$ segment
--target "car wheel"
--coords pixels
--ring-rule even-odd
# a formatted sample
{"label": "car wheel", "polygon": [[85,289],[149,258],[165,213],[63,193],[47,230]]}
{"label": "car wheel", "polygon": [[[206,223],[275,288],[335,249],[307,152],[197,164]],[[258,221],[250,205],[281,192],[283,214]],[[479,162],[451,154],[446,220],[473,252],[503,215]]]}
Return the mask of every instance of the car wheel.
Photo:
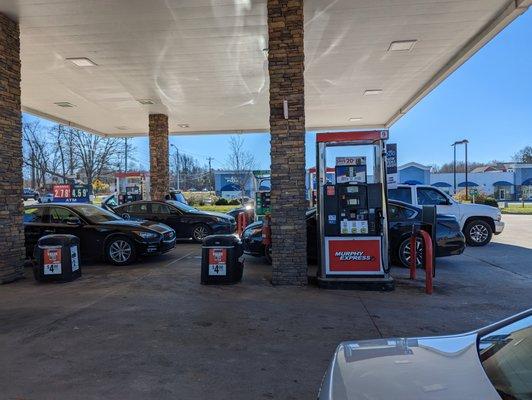
{"label": "car wheel", "polygon": [[194,241],[201,243],[205,237],[209,235],[211,231],[209,227],[206,225],[202,224],[199,224],[195,225],[192,231],[192,237]]}
{"label": "car wheel", "polygon": [[264,254],[266,262],[270,265],[272,264],[272,248],[271,244],[267,245],[266,245],[264,249]]}
{"label": "car wheel", "polygon": [[[399,247],[398,254],[398,258],[400,265],[406,268],[410,268],[410,238],[406,238],[401,243]],[[422,239],[418,237],[416,240],[416,267],[419,268],[423,266],[424,256],[424,252],[422,244]]]}
{"label": "car wheel", "polygon": [[468,245],[473,246],[483,246],[487,244],[491,241],[492,235],[492,230],[489,224],[482,220],[476,220],[467,224],[464,232],[466,239]]}
{"label": "car wheel", "polygon": [[37,201],[39,199],[39,195],[35,194],[37,195],[34,195],[33,199]]}
{"label": "car wheel", "polygon": [[129,239],[125,237],[119,236],[121,237],[115,237],[109,240],[106,245],[105,252],[106,257],[108,261],[114,265],[127,265],[134,261],[136,257],[136,251],[133,242]]}

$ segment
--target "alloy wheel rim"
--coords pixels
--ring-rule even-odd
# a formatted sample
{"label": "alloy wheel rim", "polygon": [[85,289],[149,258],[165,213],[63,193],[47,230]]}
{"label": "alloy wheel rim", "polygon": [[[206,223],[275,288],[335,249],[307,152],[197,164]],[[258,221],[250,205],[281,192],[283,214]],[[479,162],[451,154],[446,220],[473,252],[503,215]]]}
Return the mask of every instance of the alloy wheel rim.
{"label": "alloy wheel rim", "polygon": [[[416,266],[421,266],[423,261],[423,250],[421,242],[421,239],[416,239]],[[403,258],[406,264],[406,265],[410,265],[410,239],[408,239],[403,249]]]}
{"label": "alloy wheel rim", "polygon": [[116,262],[122,263],[127,261],[130,258],[132,251],[131,245],[127,241],[121,240],[116,240],[111,244],[109,253],[112,260]]}
{"label": "alloy wheel rim", "polygon": [[470,231],[470,236],[472,240],[478,243],[484,242],[487,238],[488,236],[488,232],[487,228],[483,225],[478,224],[473,226]]}
{"label": "alloy wheel rim", "polygon": [[194,238],[198,240],[200,240],[206,237],[208,232],[207,233],[207,228],[206,228],[203,226],[197,226],[194,230]]}

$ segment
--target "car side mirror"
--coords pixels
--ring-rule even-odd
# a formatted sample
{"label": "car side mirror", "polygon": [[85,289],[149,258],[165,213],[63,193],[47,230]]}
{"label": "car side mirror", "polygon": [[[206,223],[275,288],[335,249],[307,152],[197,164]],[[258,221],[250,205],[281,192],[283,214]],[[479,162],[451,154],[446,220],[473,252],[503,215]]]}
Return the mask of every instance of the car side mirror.
{"label": "car side mirror", "polygon": [[69,225],[77,226],[82,224],[80,218],[76,217],[71,217],[67,219],[66,223]]}

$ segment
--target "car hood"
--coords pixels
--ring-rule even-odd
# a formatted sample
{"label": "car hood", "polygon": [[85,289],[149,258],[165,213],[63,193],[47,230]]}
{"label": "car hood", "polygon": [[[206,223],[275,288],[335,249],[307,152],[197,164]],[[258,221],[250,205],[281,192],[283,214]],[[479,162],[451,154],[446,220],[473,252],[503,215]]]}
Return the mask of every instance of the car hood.
{"label": "car hood", "polygon": [[216,217],[225,219],[228,221],[234,220],[234,218],[227,214],[216,212],[209,211],[205,211],[197,210],[198,211],[190,212],[190,214],[199,215]]}
{"label": "car hood", "polygon": [[118,220],[114,221],[109,221],[103,222],[98,225],[103,226],[121,228],[141,229],[143,228],[153,230],[159,233],[165,232],[172,229],[170,227],[164,224],[154,222],[145,220]]}
{"label": "car hood", "polygon": [[476,332],[462,335],[421,338],[399,338],[344,342],[339,345],[322,383],[319,400],[333,400],[422,399],[440,400],[457,399],[500,400],[499,396],[487,377],[480,362],[477,351]]}
{"label": "car hood", "polygon": [[460,203],[459,205],[461,213],[470,213],[475,212],[478,216],[479,212],[485,215],[490,215],[494,216],[500,213],[500,212],[499,208],[483,204],[476,204]]}

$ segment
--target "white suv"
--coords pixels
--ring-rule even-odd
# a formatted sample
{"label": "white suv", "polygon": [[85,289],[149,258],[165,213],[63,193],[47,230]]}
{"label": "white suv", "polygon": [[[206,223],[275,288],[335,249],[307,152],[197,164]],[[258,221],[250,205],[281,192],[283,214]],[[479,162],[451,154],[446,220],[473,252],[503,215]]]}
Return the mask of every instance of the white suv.
{"label": "white suv", "polygon": [[418,206],[429,205],[437,205],[437,212],[441,214],[454,215],[457,219],[466,238],[467,244],[471,246],[483,246],[489,243],[493,234],[498,234],[502,232],[504,228],[504,224],[501,220],[501,213],[498,208],[486,205],[476,204],[466,204],[458,202],[448,195],[434,187],[426,185],[398,185],[398,189],[392,189],[388,190],[388,198],[398,200]]}

